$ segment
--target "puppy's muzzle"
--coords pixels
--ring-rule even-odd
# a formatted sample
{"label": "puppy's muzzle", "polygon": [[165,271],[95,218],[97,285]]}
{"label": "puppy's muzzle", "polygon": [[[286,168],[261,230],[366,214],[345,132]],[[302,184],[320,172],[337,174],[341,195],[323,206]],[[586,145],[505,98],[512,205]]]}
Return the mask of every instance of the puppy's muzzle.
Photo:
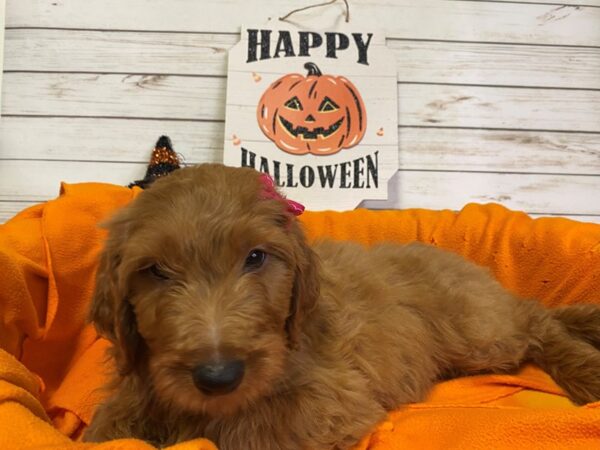
{"label": "puppy's muzzle", "polygon": [[192,371],[192,375],[195,386],[206,395],[218,395],[230,393],[236,389],[242,381],[245,370],[245,363],[241,360],[228,360],[224,361],[213,361],[196,366]]}

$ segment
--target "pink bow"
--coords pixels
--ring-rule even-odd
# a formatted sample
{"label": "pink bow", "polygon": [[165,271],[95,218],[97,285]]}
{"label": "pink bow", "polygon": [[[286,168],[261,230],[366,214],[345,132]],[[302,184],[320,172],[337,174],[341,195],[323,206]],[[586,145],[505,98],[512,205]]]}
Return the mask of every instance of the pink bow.
{"label": "pink bow", "polygon": [[279,200],[283,202],[287,205],[287,211],[291,213],[296,216],[300,215],[304,212],[305,208],[302,204],[285,198],[280,194],[276,191],[274,182],[272,178],[269,174],[265,173],[260,173],[260,180],[263,185],[262,198],[267,199],[272,199]]}

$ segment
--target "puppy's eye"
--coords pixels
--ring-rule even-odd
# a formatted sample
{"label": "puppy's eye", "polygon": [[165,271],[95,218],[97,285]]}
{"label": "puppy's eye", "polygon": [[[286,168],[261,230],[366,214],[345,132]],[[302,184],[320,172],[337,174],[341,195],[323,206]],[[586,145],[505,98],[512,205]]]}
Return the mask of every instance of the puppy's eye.
{"label": "puppy's eye", "polygon": [[264,251],[257,249],[253,249],[246,258],[244,265],[244,269],[248,271],[253,271],[258,269],[264,264],[267,255]]}
{"label": "puppy's eye", "polygon": [[169,276],[158,264],[154,264],[147,269],[152,276],[158,279],[163,280],[168,280]]}

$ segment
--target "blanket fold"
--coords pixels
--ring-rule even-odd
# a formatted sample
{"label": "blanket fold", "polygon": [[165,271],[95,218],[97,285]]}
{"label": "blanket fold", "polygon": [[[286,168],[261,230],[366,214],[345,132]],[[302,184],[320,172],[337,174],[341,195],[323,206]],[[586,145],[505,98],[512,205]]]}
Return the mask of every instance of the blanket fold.
{"label": "blanket fold", "polygon": [[[78,441],[102,397],[101,387],[110,368],[104,354],[108,345],[85,320],[93,287],[97,258],[106,233],[97,225],[141,192],[139,188],[130,189],[99,183],[63,184],[59,198],[27,209],[0,227],[0,271],[3,280],[0,292],[0,449],[152,449],[148,444],[132,439],[87,445]],[[493,205],[467,205],[461,212],[420,210],[305,213],[302,217],[309,239],[329,238],[356,241],[369,245],[384,241],[403,243],[418,240],[459,253],[480,265],[487,266],[503,285],[521,297],[535,298],[549,306],[600,300],[600,226],[556,218],[531,220],[527,215]],[[448,381],[436,386],[426,401],[394,412],[357,446],[359,450],[388,450],[403,448],[513,448],[600,448],[600,403],[578,408],[570,403],[546,373],[529,365],[514,375],[485,375]],[[214,450],[212,443],[200,439],[173,446],[172,450]]]}

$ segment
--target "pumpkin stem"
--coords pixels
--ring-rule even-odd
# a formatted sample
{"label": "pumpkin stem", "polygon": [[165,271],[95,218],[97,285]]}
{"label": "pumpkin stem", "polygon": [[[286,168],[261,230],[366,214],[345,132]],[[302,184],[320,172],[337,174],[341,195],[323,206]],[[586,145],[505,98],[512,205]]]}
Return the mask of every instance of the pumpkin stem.
{"label": "pumpkin stem", "polygon": [[308,72],[308,76],[320,76],[323,74],[322,73],[316,64],[311,62],[309,62],[304,65],[304,67]]}

